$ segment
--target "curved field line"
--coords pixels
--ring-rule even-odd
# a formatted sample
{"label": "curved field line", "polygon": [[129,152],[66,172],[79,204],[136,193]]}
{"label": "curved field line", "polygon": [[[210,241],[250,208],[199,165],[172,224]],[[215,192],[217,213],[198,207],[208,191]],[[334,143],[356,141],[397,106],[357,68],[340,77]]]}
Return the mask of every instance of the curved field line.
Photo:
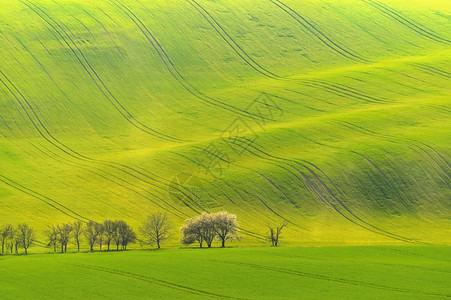
{"label": "curved field line", "polygon": [[[355,215],[342,201],[337,198],[326,184],[320,179],[316,173],[305,165],[295,160],[282,158],[271,155],[253,145],[249,145],[245,150],[254,155],[273,162],[277,165],[281,161],[298,172],[303,176],[308,186],[312,188],[312,192],[322,201],[327,203],[329,205],[337,212],[348,220],[360,227],[377,234],[392,238],[393,239],[400,240],[409,243],[416,243],[425,244],[422,242],[416,241],[416,240],[398,235],[379,228]],[[314,182],[309,179],[305,174],[289,163],[294,163],[303,167],[314,177]],[[326,196],[337,202],[339,206],[334,205],[332,202],[323,197]],[[252,148],[260,153],[261,153],[261,156],[252,151],[248,148]],[[339,207],[345,210],[344,212],[339,209]],[[345,215],[349,213],[349,217]],[[315,166],[315,168],[319,168]]]}
{"label": "curved field line", "polygon": [[0,174],[0,181],[7,185],[28,195],[41,201],[62,213],[70,217],[80,221],[85,222],[89,221],[89,219],[77,213],[69,208],[50,198],[32,190]]}
{"label": "curved field line", "polygon": [[70,265],[77,266],[83,268],[90,269],[107,273],[121,276],[126,277],[137,280],[146,282],[157,285],[162,286],[166,288],[173,289],[181,291],[188,293],[192,295],[201,295],[218,298],[227,299],[245,299],[241,298],[227,296],[194,288],[179,284],[170,282],[152,277],[129,272],[97,266],[81,264],[68,264]]}
{"label": "curved field line", "polygon": [[214,18],[207,10],[194,0],[186,0],[189,4],[195,8],[211,26],[218,34],[230,47],[245,63],[259,73],[266,77],[273,79],[280,79],[281,77],[268,70],[263,67],[244,51],[240,45],[234,41],[234,40],[225,30]]}
{"label": "curved field line", "polygon": [[353,98],[361,100],[365,102],[378,103],[384,103],[391,102],[387,99],[373,97],[368,95],[361,91],[351,87],[342,84],[330,83],[320,80],[302,80],[301,82],[306,85],[311,87],[318,88],[322,87],[327,91],[333,94],[335,94],[341,97],[349,98]]}
{"label": "curved field line", "polygon": [[[72,103],[72,102],[69,97],[56,82],[54,79],[44,66],[30,50],[26,47],[24,43],[17,38],[16,39],[21,45],[24,49],[33,59],[40,67],[50,79],[57,89],[61,90],[60,91],[68,101]],[[39,38],[33,33],[34,38],[37,40],[43,45]],[[28,28],[28,32],[33,32],[33,30],[29,29]]]}
{"label": "curved field line", "polygon": [[[32,146],[45,155],[58,162],[62,164],[81,169],[85,170],[99,177],[111,182],[116,185],[120,186],[130,191],[147,200],[162,209],[167,210],[161,204],[143,193],[147,193],[164,203],[165,200],[160,197],[164,194],[160,193],[157,195],[131,182],[127,181],[121,177],[115,175],[100,168],[93,166],[88,167],[85,165],[80,163],[74,163],[69,160],[64,159],[64,158],[47,148],[43,148],[47,151],[43,150],[36,146],[37,145],[32,144]],[[168,211],[178,218],[182,219],[189,216],[168,203],[166,204],[173,209]],[[144,192],[140,192],[136,189],[142,190]],[[185,215],[183,217],[178,214]],[[97,170],[98,172],[94,171],[93,169]],[[104,175],[100,174],[104,172]]]}
{"label": "curved field line", "polygon": [[429,29],[421,25],[415,24],[413,21],[409,20],[401,15],[393,9],[386,5],[381,3],[377,3],[371,0],[361,0],[368,4],[381,12],[385,15],[396,21],[401,24],[423,37],[434,41],[439,43],[446,44],[450,44],[451,42],[450,40],[441,37],[437,35]]}
{"label": "curved field line", "polygon": [[[245,190],[244,191],[245,193],[252,196],[257,198],[263,205],[268,210],[275,215],[300,228],[305,229],[297,224],[276,212],[272,209],[265,203],[255,194],[252,194]],[[183,158],[191,162],[201,168],[206,169],[207,167],[203,165],[199,162],[195,161],[192,159],[182,154],[178,153],[172,153]],[[247,170],[249,170],[255,172],[256,171],[246,167],[240,166],[241,167]],[[290,172],[291,171],[283,167],[280,167],[284,169],[285,169]],[[203,209],[207,212],[209,211],[207,210]],[[202,148],[199,149],[203,150]],[[291,201],[290,198],[289,201]],[[239,146],[241,145],[236,145]],[[241,195],[240,196],[242,199]]]}
{"label": "curved field line", "polygon": [[[99,90],[113,107],[132,125],[136,128],[155,137],[168,141],[175,142],[182,142],[185,140],[178,139],[157,131],[145,125],[136,119],[122,104],[114,95],[107,86],[92,66],[91,64],[78,46],[62,26],[45,12],[45,11],[36,4],[32,3],[27,0],[18,0],[31,10],[53,29],[51,32],[57,40],[62,40],[65,45],[69,48],[79,63]],[[59,37],[59,38],[53,33],[55,32]]]}
{"label": "curved field line", "polygon": [[[0,73],[13,88],[13,91],[0,77],[0,81],[8,90],[12,94],[16,101],[25,113],[31,123],[41,136],[43,138],[53,146],[73,158],[80,161],[99,164],[110,167],[122,172],[151,186],[162,189],[166,189],[156,183],[162,184],[161,180],[153,178],[143,172],[126,165],[119,163],[114,163],[106,161],[90,158],[79,153],[66,146],[54,137],[48,130],[42,122],[29,102],[16,86],[12,83],[6,75],[0,70]],[[190,195],[183,191],[180,192],[190,199],[195,202]],[[16,93],[22,98],[26,105],[20,100]],[[166,204],[170,206],[166,201],[162,200]],[[27,106],[31,112],[31,113],[27,110]],[[152,183],[148,181],[148,180],[154,181]],[[147,178],[145,180],[141,177]]]}
{"label": "curved field line", "polygon": [[351,152],[362,157],[363,158],[374,168],[381,174],[385,181],[391,188],[393,190],[404,205],[404,206],[410,210],[412,209],[411,205],[408,204],[404,198],[395,187],[389,180],[385,173],[372,161],[368,158],[362,154],[359,153],[355,151],[351,150]]}
{"label": "curved field line", "polygon": [[444,77],[450,79],[451,77],[451,73],[446,71],[439,68],[428,65],[422,64],[410,64],[417,68],[423,71],[432,75],[436,75]]}
{"label": "curved field line", "polygon": [[157,40],[155,36],[141,20],[137,15],[121,2],[114,1],[113,4],[117,7],[135,24],[157,54],[159,57],[165,68],[171,75],[187,92],[203,102],[239,115],[253,119],[258,118],[266,118],[255,114],[208,96],[203,93],[189,83],[179,71],[163,47],[161,43]]}
{"label": "curved field line", "polygon": [[[438,174],[442,179],[447,186],[451,189],[451,187],[449,179],[451,179],[451,166],[449,162],[436,150],[430,146],[420,141],[415,140],[410,138],[406,138],[402,137],[403,140],[413,144],[413,146],[419,149],[426,154],[428,158],[432,160],[437,167],[443,172],[447,179],[443,179],[442,175]],[[344,123],[358,129],[354,129],[349,126],[342,125],[352,130],[356,130],[362,133],[377,137],[378,138],[395,144],[399,144],[400,137],[383,134],[370,130],[346,121],[337,121],[338,124]],[[437,155],[439,159],[434,158],[431,154],[418,145],[422,145],[430,149]],[[352,151],[350,152],[363,156],[353,151]],[[414,148],[408,147],[410,148],[418,153]],[[442,163],[441,165],[440,160]]]}
{"label": "curved field line", "polygon": [[335,52],[344,57],[353,61],[365,62],[369,62],[369,61],[356,54],[353,53],[345,49],[341,46],[334,42],[318,29],[310,22],[290,7],[282,2],[278,0],[268,0],[273,4],[278,7],[286,13],[291,17],[304,28],[320,41],[326,46]]}
{"label": "curved field line", "polygon": [[355,286],[359,286],[369,288],[394,292],[424,295],[431,296],[436,296],[450,298],[451,296],[450,294],[433,293],[412,289],[395,287],[381,284],[362,281],[329,276],[307,272],[287,269],[285,268],[264,266],[259,264],[239,262],[225,261],[215,260],[213,261],[228,264],[232,264],[242,266],[246,266],[258,269],[298,276],[331,282],[335,282]]}

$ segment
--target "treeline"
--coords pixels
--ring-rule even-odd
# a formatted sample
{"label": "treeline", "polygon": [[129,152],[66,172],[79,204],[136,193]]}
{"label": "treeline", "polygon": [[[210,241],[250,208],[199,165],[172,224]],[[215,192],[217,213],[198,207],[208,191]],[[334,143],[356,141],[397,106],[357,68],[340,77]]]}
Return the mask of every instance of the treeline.
{"label": "treeline", "polygon": [[[69,244],[75,245],[79,253],[82,242],[86,242],[91,252],[96,249],[109,251],[113,246],[116,251],[127,250],[128,245],[138,242],[142,245],[156,245],[159,249],[162,243],[172,236],[172,225],[166,213],[154,213],[147,217],[139,229],[142,238],[139,239],[134,229],[123,220],[105,220],[101,223],[92,221],[86,222],[78,221],[49,226],[44,232],[46,241],[45,245],[55,251],[66,252]],[[198,243],[201,249],[205,243],[209,249],[216,239],[221,243],[221,247],[225,247],[226,241],[231,241],[239,238],[238,224],[236,215],[223,211],[216,213],[203,213],[196,217],[186,220],[184,225],[180,228],[181,236],[180,241],[184,244]],[[20,249],[24,249],[24,253],[28,254],[28,248],[36,242],[35,230],[27,224],[21,224],[17,226],[7,225],[0,228],[1,253],[18,254]],[[272,246],[278,246],[278,241],[280,234],[286,223],[276,227],[268,226],[269,230],[267,237]]]}
{"label": "treeline", "polygon": [[2,253],[3,255],[7,249],[11,254],[15,251],[16,255],[19,251],[19,249],[24,249],[24,253],[27,254],[28,252],[28,248],[34,243],[35,239],[35,233],[32,227],[26,224],[19,224],[18,226],[6,225],[0,229],[0,234]]}
{"label": "treeline", "polygon": [[61,224],[54,226],[50,226],[50,228],[44,232],[46,238],[47,246],[52,246],[55,253],[59,246],[62,252],[67,252],[67,245],[71,242],[77,246],[77,251],[80,251],[80,245],[83,237],[90,248],[90,251],[94,251],[94,246],[98,245],[100,251],[102,251],[102,247],[106,245],[108,252],[112,244],[116,246],[116,250],[126,250],[128,245],[135,242],[137,238],[137,236],[133,229],[123,220],[106,220],[101,223],[90,221],[86,223],[79,221],[73,223]]}

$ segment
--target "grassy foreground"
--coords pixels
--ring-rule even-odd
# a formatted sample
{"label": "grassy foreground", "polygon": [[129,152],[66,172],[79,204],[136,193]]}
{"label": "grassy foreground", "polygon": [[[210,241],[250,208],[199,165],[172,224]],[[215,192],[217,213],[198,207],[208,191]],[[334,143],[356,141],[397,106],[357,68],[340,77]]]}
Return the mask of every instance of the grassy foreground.
{"label": "grassy foreground", "polygon": [[137,251],[106,253],[89,253],[58,255],[48,255],[42,254],[19,257],[7,256],[0,257],[0,287],[2,299],[25,298],[39,299],[56,297],[85,299],[100,298],[130,299],[157,298],[175,299],[188,298],[297,299],[323,298],[330,299],[438,299],[451,297],[451,289],[449,285],[451,278],[451,248],[435,246],[369,246],[365,247],[273,248],[182,249],[151,251]]}

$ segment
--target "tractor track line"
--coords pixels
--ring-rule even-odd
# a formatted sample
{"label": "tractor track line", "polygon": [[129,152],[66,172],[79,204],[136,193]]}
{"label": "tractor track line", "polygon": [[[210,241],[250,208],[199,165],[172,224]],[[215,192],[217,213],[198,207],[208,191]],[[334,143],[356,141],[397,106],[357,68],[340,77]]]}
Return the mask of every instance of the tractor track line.
{"label": "tractor track line", "polygon": [[219,35],[230,47],[246,64],[259,73],[266,77],[273,79],[280,79],[281,77],[269,71],[263,67],[258,63],[241,48],[233,39],[227,32],[214,18],[207,10],[194,0],[186,0],[189,4],[195,8]]}
{"label": "tractor track line", "polygon": [[[145,125],[139,121],[123,106],[106,85],[87,59],[81,50],[61,25],[47,14],[43,9],[27,0],[18,0],[23,4],[29,8],[53,29],[71,51],[79,63],[99,90],[115,109],[132,125],[136,128],[153,136],[167,141],[176,142],[183,142],[183,140],[178,139],[157,131]],[[70,44],[71,42],[75,49]],[[63,36],[67,36],[67,39]],[[54,36],[58,39],[58,37]]]}
{"label": "tractor track line", "polygon": [[290,7],[284,3],[278,0],[268,0],[273,4],[281,9],[291,17],[298,23],[314,36],[326,46],[335,52],[344,57],[353,61],[362,62],[369,62],[369,61],[345,49],[337,44],[329,38],[318,29],[310,22]]}
{"label": "tractor track line", "polygon": [[77,266],[83,268],[107,273],[146,282],[157,285],[167,288],[182,291],[188,293],[192,295],[201,295],[219,298],[226,299],[244,299],[240,298],[231,297],[194,288],[175,283],[170,282],[152,277],[115,269],[113,269],[97,266],[81,264],[68,264],[70,265]]}
{"label": "tractor track line", "polygon": [[28,195],[41,201],[64,214],[70,217],[75,219],[86,223],[89,219],[77,213],[69,208],[50,198],[32,190],[0,174],[0,181],[7,185]]}
{"label": "tractor track line", "polygon": [[255,114],[208,96],[201,92],[189,83],[179,71],[161,44],[147,27],[131,10],[122,3],[119,4],[115,1],[111,2],[120,9],[138,28],[158,55],[165,68],[178,83],[190,94],[206,103],[239,115],[253,119],[258,118],[265,118]]}
{"label": "tractor track line", "polygon": [[[139,189],[149,194],[172,208],[171,213],[178,218],[183,219],[183,217],[174,212],[175,211],[187,217],[189,216],[171,205],[165,202],[161,197],[134,184],[125,180],[124,179],[95,166],[89,166],[82,164],[78,163],[74,163],[68,160],[65,160],[64,158],[53,152],[49,149],[42,146],[46,151],[42,150],[38,147],[32,143],[32,146],[45,155],[56,161],[68,166],[75,167],[85,170],[104,179],[124,188],[127,190],[132,192],[154,204],[164,210],[166,209],[162,205],[155,201],[151,198],[136,190]],[[106,175],[103,175],[91,169],[95,169],[99,171],[104,173]],[[50,152],[53,156],[49,154]],[[112,177],[116,179],[112,179]],[[120,181],[124,183],[120,183]]]}
{"label": "tractor track line", "polygon": [[[322,180],[309,168],[303,164],[298,162],[294,160],[277,157],[269,154],[260,149],[256,148],[254,145],[250,145],[250,147],[271,158],[262,158],[264,159],[277,162],[280,160],[290,162],[284,162],[294,169],[293,165],[290,165],[289,163],[294,163],[303,167],[310,172],[319,183],[330,197],[333,199],[349,213],[355,218],[366,225],[358,224],[353,221],[352,222],[357,225],[365,229],[384,236],[410,243],[419,243],[409,238],[408,238],[395,234],[389,232],[385,230],[379,228],[363,220],[350,211],[343,203],[342,201],[338,199]],[[315,187],[314,194],[318,195],[319,190]],[[367,228],[369,226],[375,229]],[[300,173],[302,176],[303,174],[301,171]],[[248,148],[247,151],[250,152]],[[346,216],[345,218],[349,220]]]}
{"label": "tractor track line", "polygon": [[[3,83],[8,90],[14,97],[25,113],[30,121],[41,136],[48,142],[66,154],[77,160],[87,162],[101,164],[112,168],[122,172],[136,179],[149,185],[158,188],[165,189],[155,183],[151,183],[147,180],[150,180],[162,183],[157,180],[145,174],[126,165],[119,163],[114,163],[96,159],[89,158],[71,149],[57,140],[47,129],[41,121],[37,115],[33,108],[28,101],[18,89],[8,78],[0,69],[0,74],[4,76],[6,79],[14,88],[27,104],[35,118],[49,137],[48,138],[35,122],[23,104],[17,96],[4,81],[0,77],[0,82]],[[193,199],[183,191],[181,191],[184,195],[191,199]],[[142,179],[138,176],[142,176],[149,179]],[[168,203],[164,201],[165,204],[169,204]],[[134,173],[133,175],[130,171]]]}
{"label": "tractor track line", "polygon": [[374,168],[378,171],[378,173],[382,175],[385,181],[391,188],[395,193],[404,205],[404,206],[410,210],[412,210],[412,209],[411,205],[408,204],[404,198],[395,187],[389,180],[385,173],[372,161],[368,158],[362,154],[359,153],[355,151],[351,150],[351,152],[362,157],[364,159]]}
{"label": "tractor track line", "polygon": [[361,0],[364,2],[383,13],[385,15],[396,21],[401,24],[425,38],[429,39],[442,44],[450,44],[451,41],[436,35],[436,34],[429,29],[423,26],[419,25],[413,23],[413,21],[407,19],[388,6],[381,3],[377,3],[373,1],[369,0]]}
{"label": "tractor track line", "polygon": [[[310,174],[314,177],[316,184],[312,181],[302,172],[291,164],[284,162],[301,175],[312,193],[317,196],[319,200],[328,205],[350,222],[371,232],[408,243],[415,243],[413,240],[387,231],[379,228],[363,220],[352,212],[349,208],[345,206],[343,202],[337,198],[322,180],[308,167],[296,161],[272,156],[254,146],[250,146],[256,150],[271,158],[266,158],[253,152],[248,149],[246,151],[262,159],[272,161],[277,166],[287,170],[295,176],[300,181],[299,177],[294,174],[283,166],[279,165],[278,161],[281,160],[296,164],[301,166],[308,170]],[[326,199],[323,192],[337,202],[344,210],[352,216],[350,217],[346,216],[342,211],[338,209],[336,205]],[[306,229],[296,224],[295,225],[303,229]],[[320,188],[316,186],[318,184],[322,189],[322,193]],[[316,165],[315,168],[320,169]],[[353,220],[354,217],[357,221]]]}
{"label": "tractor track line", "polygon": [[451,296],[450,294],[446,294],[434,293],[412,289],[402,288],[395,287],[376,283],[366,282],[362,281],[329,276],[307,272],[287,269],[278,267],[272,267],[251,263],[238,262],[226,261],[215,260],[213,261],[228,264],[232,264],[240,266],[245,266],[254,268],[264,270],[292,275],[297,276],[320,280],[345,284],[354,286],[358,286],[394,292],[414,294],[418,294],[428,296],[436,296],[450,298]]}

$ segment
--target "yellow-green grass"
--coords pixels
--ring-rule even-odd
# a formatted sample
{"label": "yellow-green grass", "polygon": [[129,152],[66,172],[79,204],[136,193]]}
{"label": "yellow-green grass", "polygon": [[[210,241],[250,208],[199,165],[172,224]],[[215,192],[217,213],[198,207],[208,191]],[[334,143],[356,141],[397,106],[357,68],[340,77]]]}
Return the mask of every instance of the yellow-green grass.
{"label": "yellow-green grass", "polygon": [[[451,184],[450,151],[450,6],[449,1],[261,1],[107,1],[18,1],[0,0],[0,224],[28,222],[41,232],[47,225],[75,220],[125,219],[135,227],[152,211],[167,211],[176,229],[172,244],[178,244],[177,228],[185,219],[203,211],[227,210],[238,215],[245,245],[262,245],[266,224],[288,221],[285,245],[387,244],[412,243],[449,244]],[[204,170],[212,162],[211,145],[228,136],[230,127],[238,121],[246,123],[250,128],[240,135],[255,141],[239,155],[223,144],[218,149],[227,153],[230,164],[223,164],[214,177]],[[261,120],[255,106],[249,107],[260,95],[268,95],[272,105],[277,107],[266,120]],[[193,175],[198,179],[179,186],[170,183],[182,173]]]}
{"label": "yellow-green grass", "polygon": [[279,248],[178,249],[174,250],[55,255],[30,255],[26,257],[0,256],[0,287],[2,291],[2,299],[14,299],[28,297],[35,299],[61,298],[74,299],[86,298],[137,299],[235,298],[246,299],[445,299],[450,297],[450,247],[418,246],[369,246],[363,247]]}

